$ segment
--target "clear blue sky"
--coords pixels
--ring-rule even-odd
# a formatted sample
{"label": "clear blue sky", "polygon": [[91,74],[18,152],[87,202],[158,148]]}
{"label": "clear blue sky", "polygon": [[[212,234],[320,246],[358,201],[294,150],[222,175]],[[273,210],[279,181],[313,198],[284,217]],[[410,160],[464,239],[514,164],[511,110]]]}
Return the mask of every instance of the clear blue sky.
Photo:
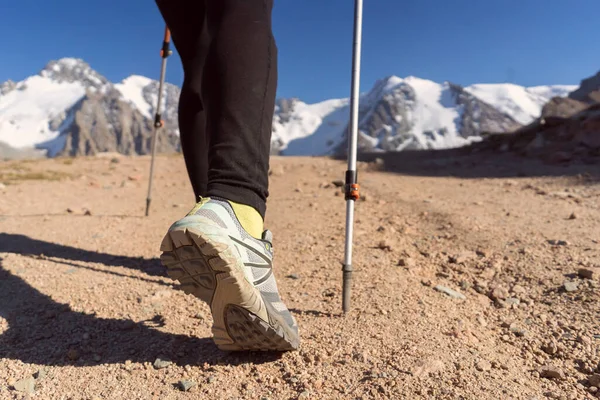
{"label": "clear blue sky", "polygon": [[[512,82],[523,85],[574,84],[600,70],[600,34],[598,30],[599,0],[364,0],[362,91],[368,90],[377,79],[390,75],[406,76],[413,75],[441,82],[447,80],[464,85],[481,82]],[[153,0],[21,0],[2,2],[0,37],[4,38],[0,66],[0,82],[10,79],[17,81],[36,73],[50,60],[65,57],[83,58],[95,69],[112,81],[119,81],[131,74],[139,74],[157,79],[160,71],[159,49],[161,44],[164,24]],[[353,0],[275,0],[274,30],[279,50],[279,97],[297,97],[312,102],[334,97],[348,97],[350,90],[353,8]],[[178,85],[182,83],[182,70],[177,54],[168,59],[167,80]]]}

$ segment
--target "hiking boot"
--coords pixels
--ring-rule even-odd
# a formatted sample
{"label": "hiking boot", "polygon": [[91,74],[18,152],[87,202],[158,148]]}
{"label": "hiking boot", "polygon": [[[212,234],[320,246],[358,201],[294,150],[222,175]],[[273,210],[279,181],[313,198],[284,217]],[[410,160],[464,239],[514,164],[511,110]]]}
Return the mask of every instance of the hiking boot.
{"label": "hiking boot", "polygon": [[172,225],[161,244],[161,260],[171,278],[180,281],[182,290],[203,300],[210,306],[213,318],[213,340],[220,350],[259,350],[285,351],[298,349],[300,342],[297,323],[280,298],[272,267],[273,252],[272,235],[269,230],[264,231],[260,240],[253,237],[243,228],[229,202],[223,199],[203,198],[186,216]]}

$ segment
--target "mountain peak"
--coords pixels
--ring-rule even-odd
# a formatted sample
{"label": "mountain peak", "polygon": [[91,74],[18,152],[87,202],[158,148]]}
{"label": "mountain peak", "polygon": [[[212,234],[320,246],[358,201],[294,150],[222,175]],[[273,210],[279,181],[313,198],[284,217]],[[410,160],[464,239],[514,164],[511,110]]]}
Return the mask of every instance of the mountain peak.
{"label": "mountain peak", "polygon": [[91,68],[89,64],[83,60],[78,58],[65,57],[60,59],[49,61],[39,74],[40,76],[48,78],[58,83],[64,83],[62,82],[72,83],[77,82],[82,84],[86,87],[93,87],[98,88],[107,84],[108,80],[97,72]]}

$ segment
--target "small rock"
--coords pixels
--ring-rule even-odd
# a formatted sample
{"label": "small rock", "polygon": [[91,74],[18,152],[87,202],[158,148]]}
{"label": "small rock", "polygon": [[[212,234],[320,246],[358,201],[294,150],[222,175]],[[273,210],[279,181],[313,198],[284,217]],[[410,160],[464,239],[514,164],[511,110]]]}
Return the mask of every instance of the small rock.
{"label": "small rock", "polygon": [[343,180],[334,180],[332,183],[334,186],[340,188],[338,187],[343,187],[345,184]]}
{"label": "small rock", "polygon": [[566,292],[574,292],[578,290],[578,286],[577,282],[569,281],[567,282],[565,282],[563,286]]}
{"label": "small rock", "polygon": [[445,369],[445,364],[440,360],[430,359],[432,360],[422,360],[416,363],[411,370],[412,375],[418,378],[427,378],[429,375],[434,374],[441,372]]}
{"label": "small rock", "polygon": [[490,297],[494,300],[499,300],[497,299],[503,300],[509,297],[509,293],[507,289],[501,286],[499,286],[494,289],[490,295]]}
{"label": "small rock", "polygon": [[299,279],[299,276],[297,274],[293,273],[291,275],[290,273],[287,277],[291,279],[295,280]]}
{"label": "small rock", "polygon": [[164,360],[160,358],[157,358],[153,364],[154,368],[158,369],[162,369],[167,367],[172,364],[172,362],[168,360]]}
{"label": "small rock", "polygon": [[517,294],[522,294],[526,292],[525,288],[519,285],[514,285],[512,288],[512,293]]}
{"label": "small rock", "polygon": [[571,213],[568,219],[570,220],[574,220],[577,219],[577,215],[573,212],[574,213]]}
{"label": "small rock", "polygon": [[47,371],[45,368],[43,368],[39,370],[34,374],[34,377],[37,381],[38,380],[42,379],[46,377],[48,372]]}
{"label": "small rock", "polygon": [[475,366],[477,370],[483,372],[490,371],[492,368],[492,366],[490,362],[486,360],[480,360]]}
{"label": "small rock", "polygon": [[298,397],[298,399],[309,399],[310,395],[311,394],[307,391],[303,391]]}
{"label": "small rock", "polygon": [[510,297],[508,298],[506,298],[505,303],[507,303],[509,305],[518,305],[520,304],[520,300],[518,298]]}
{"label": "small rock", "polygon": [[544,352],[550,355],[555,355],[558,350],[557,344],[554,342],[549,342],[541,347]]}
{"label": "small rock", "polygon": [[449,261],[452,263],[461,264],[466,262],[471,259],[476,258],[476,253],[471,251],[464,251],[457,255],[451,256],[449,257]]}
{"label": "small rock", "polygon": [[92,216],[92,212],[88,209],[85,209],[84,211],[84,215],[87,216]]}
{"label": "small rock", "polygon": [[216,379],[214,375],[213,377],[212,375],[208,377],[207,381],[209,384],[213,383]]}
{"label": "small rock", "polygon": [[392,249],[390,243],[384,240],[383,240],[379,242],[377,247],[382,250],[391,251]]}
{"label": "small rock", "polygon": [[15,383],[13,386],[16,391],[29,393],[33,393],[35,389],[35,380],[33,376],[29,377],[21,380]]}
{"label": "small rock", "polygon": [[591,280],[596,278],[600,275],[596,269],[580,268],[578,272],[579,277],[586,279],[590,279]]}
{"label": "small rock", "polygon": [[138,181],[142,178],[141,177],[140,175],[130,175],[129,177],[128,175],[128,180],[133,181]]}
{"label": "small rock", "polygon": [[551,365],[546,365],[540,369],[540,377],[550,379],[563,379],[564,375],[563,371],[559,368]]}
{"label": "small rock", "polygon": [[465,300],[467,298],[461,293],[453,290],[447,287],[440,285],[438,285],[434,287],[435,290],[445,294],[453,298]]}
{"label": "small rock", "polygon": [[552,240],[554,239],[546,241],[551,245],[558,246],[567,246],[569,243],[567,241],[563,240]]}
{"label": "small rock", "polygon": [[414,259],[409,257],[407,257],[399,260],[397,265],[399,266],[408,267],[413,267],[417,264],[416,263]]}
{"label": "small rock", "polygon": [[178,382],[178,386],[180,390],[186,392],[190,390],[193,387],[197,385],[196,382],[195,382],[191,380],[181,380]]}
{"label": "small rock", "polygon": [[525,329],[514,324],[511,324],[510,328],[508,329],[516,336],[521,337],[525,336],[527,332],[526,329]]}
{"label": "small rock", "polygon": [[591,386],[600,387],[600,374],[594,374],[588,378],[589,383]]}
{"label": "small rock", "polygon": [[72,212],[73,214],[73,210],[71,208],[67,208],[66,211],[66,212],[71,214]]}

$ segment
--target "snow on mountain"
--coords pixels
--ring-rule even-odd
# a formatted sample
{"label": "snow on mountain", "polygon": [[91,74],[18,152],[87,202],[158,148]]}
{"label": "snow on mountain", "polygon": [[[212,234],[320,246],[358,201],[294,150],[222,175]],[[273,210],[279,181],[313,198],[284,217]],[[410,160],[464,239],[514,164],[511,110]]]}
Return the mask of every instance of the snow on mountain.
{"label": "snow on mountain", "polygon": [[338,144],[341,139],[349,117],[349,101],[345,99],[335,99],[309,105],[296,99],[288,100],[278,100],[276,105],[273,125],[272,144],[287,155],[320,154],[326,149],[331,149]]}
{"label": "snow on mountain", "polygon": [[120,84],[115,84],[115,88],[121,93],[126,100],[130,102],[147,118],[152,118],[155,105],[150,104],[143,94],[145,88],[150,85],[153,81],[149,78],[137,75],[133,75],[123,80]]}
{"label": "snow on mountain", "polygon": [[[42,149],[49,156],[64,154],[78,155],[102,151],[117,151],[145,153],[149,147],[158,92],[158,81],[134,74],[115,85],[80,59],[64,58],[49,63],[36,75],[19,82],[6,81],[0,84],[0,142],[15,149]],[[372,89],[361,95],[359,107],[359,145],[362,150],[383,151],[400,151],[406,149],[437,149],[461,146],[479,140],[481,132],[508,132],[538,117],[544,104],[553,96],[565,96],[577,87],[566,85],[526,87],[509,84],[478,84],[463,88],[448,82],[440,83],[415,77],[403,78],[393,76],[377,81]],[[339,152],[346,142],[349,119],[349,98],[328,100],[313,104],[307,104],[298,99],[281,99],[277,101],[273,122],[272,152],[287,155],[324,155]],[[166,83],[161,111],[167,137],[161,144],[165,149],[178,149],[175,139],[179,136],[177,110],[180,88]]]}
{"label": "snow on mountain", "polygon": [[[565,96],[577,86],[565,85],[526,87],[509,84],[478,84],[463,88],[448,81],[442,84],[412,76],[404,78],[392,76],[378,81],[370,91],[362,94],[360,99],[359,144],[363,149],[393,151],[400,151],[404,149],[438,149],[462,146],[480,140],[481,132],[506,132],[531,122],[540,115],[543,105],[553,96]],[[338,151],[347,133],[349,118],[349,99],[339,99],[310,104],[294,100],[280,100],[275,110],[273,144],[275,151],[285,155],[324,155]]]}
{"label": "snow on mountain", "polygon": [[65,111],[74,105],[85,93],[85,87],[79,82],[58,82],[43,76],[33,76],[17,84],[14,89],[0,97],[0,141],[17,148],[33,146],[41,142],[52,140],[60,134],[59,128],[61,119],[65,118]]}
{"label": "snow on mountain", "polygon": [[[139,143],[140,137],[148,134],[152,129],[154,111],[158,95],[158,82],[142,76],[132,75],[116,85],[111,83],[82,60],[73,58],[65,58],[51,61],[37,74],[17,83],[10,81],[0,84],[0,143],[17,151],[35,149],[51,157],[60,154],[75,154],[109,147],[132,148],[131,141],[138,143],[136,149],[143,151],[149,145]],[[162,113],[168,135],[178,135],[177,120],[177,105],[179,97],[179,87],[166,83],[164,90]],[[117,125],[138,139],[124,138],[123,133],[114,131],[112,135],[118,137],[119,145],[105,134],[95,133],[90,136],[92,129],[91,120],[96,120],[102,125],[109,121],[117,121],[112,125]],[[139,112],[142,119],[147,119],[146,124],[136,123],[135,133],[129,127],[133,125],[115,120],[116,115],[128,115],[132,112]],[[66,146],[75,146],[69,135],[83,135],[88,142],[88,149],[67,149]],[[119,101],[127,102],[132,110],[125,110]],[[94,110],[95,115],[86,115],[87,110]],[[102,118],[98,113],[105,114]]]}
{"label": "snow on mountain", "polygon": [[470,93],[512,117],[518,122],[524,125],[528,124],[536,118],[540,116],[541,110],[545,103],[555,96],[563,97],[567,96],[569,92],[577,88],[577,86],[562,85],[548,86],[524,87],[512,84],[476,84],[464,88]]}

